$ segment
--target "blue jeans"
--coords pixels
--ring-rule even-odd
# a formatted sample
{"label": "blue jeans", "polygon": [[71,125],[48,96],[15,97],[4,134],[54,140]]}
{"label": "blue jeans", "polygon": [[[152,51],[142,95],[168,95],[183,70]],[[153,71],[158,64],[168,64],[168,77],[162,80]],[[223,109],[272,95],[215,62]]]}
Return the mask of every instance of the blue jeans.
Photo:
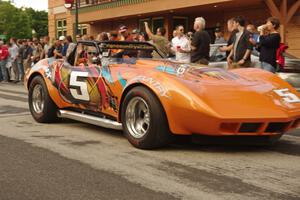
{"label": "blue jeans", "polygon": [[261,62],[261,68],[265,70],[270,72],[275,73],[276,71],[275,67],[274,67],[270,64],[265,62]]}
{"label": "blue jeans", "polygon": [[0,60],[0,65],[2,76],[2,80],[4,81],[8,81],[8,75],[6,66],[7,62],[7,60],[2,60],[1,62]]}
{"label": "blue jeans", "polygon": [[0,65],[0,82],[3,81],[3,77],[1,67]]}
{"label": "blue jeans", "polygon": [[24,68],[23,63],[19,63],[18,61],[17,65],[18,65],[19,76],[19,80],[23,80],[24,74]]}

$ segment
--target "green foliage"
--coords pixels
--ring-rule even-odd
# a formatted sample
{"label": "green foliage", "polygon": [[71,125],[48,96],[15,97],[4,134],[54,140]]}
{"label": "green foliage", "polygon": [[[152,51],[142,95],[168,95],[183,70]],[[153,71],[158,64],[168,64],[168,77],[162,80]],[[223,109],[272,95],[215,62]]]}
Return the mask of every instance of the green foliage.
{"label": "green foliage", "polygon": [[30,18],[31,26],[33,30],[35,30],[37,38],[38,37],[44,36],[48,35],[48,13],[44,11],[36,11],[31,8],[27,8],[25,11]]}
{"label": "green foliage", "polygon": [[31,8],[21,9],[15,7],[8,2],[0,1],[0,35],[4,34],[9,37],[22,38],[32,38],[32,29],[36,32],[35,36],[39,37],[48,35],[48,16],[47,12],[43,11],[36,11]]}

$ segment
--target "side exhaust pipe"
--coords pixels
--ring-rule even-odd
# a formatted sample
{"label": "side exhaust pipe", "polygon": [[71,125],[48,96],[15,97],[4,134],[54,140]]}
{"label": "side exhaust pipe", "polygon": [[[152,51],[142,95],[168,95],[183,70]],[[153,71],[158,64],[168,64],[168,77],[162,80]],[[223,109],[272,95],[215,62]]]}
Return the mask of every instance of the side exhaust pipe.
{"label": "side exhaust pipe", "polygon": [[92,124],[98,126],[99,126],[110,129],[118,130],[122,130],[122,124],[112,120],[98,117],[92,116],[93,115],[84,114],[76,112],[63,110],[59,110],[58,113],[58,117],[62,118],[66,118],[78,121],[85,123]]}

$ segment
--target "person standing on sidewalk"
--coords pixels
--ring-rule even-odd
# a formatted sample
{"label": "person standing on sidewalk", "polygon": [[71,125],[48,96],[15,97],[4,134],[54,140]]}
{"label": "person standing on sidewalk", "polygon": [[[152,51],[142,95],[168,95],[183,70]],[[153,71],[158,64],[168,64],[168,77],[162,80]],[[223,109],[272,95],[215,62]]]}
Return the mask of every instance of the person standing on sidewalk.
{"label": "person standing on sidewalk", "polygon": [[0,63],[1,73],[2,77],[0,77],[1,79],[0,78],[1,83],[2,81],[6,83],[8,82],[8,74],[7,69],[6,67],[9,56],[9,54],[8,49],[6,45],[5,46],[3,41],[0,41]]}
{"label": "person standing on sidewalk", "polygon": [[32,56],[33,50],[31,46],[31,41],[29,40],[24,40],[23,42],[24,48],[23,57],[23,61],[24,71],[26,72],[27,69],[31,68],[31,64],[32,62],[31,58]]}
{"label": "person standing on sidewalk", "polygon": [[193,36],[191,45],[192,47],[191,62],[194,63],[208,65],[209,63],[209,58],[210,46],[211,40],[209,34],[205,31],[205,27],[206,23],[204,18],[203,17],[199,17],[195,19],[194,26],[195,33]]}
{"label": "person standing on sidewalk", "polygon": [[17,62],[19,74],[19,81],[22,81],[24,78],[24,73],[23,58],[24,49],[23,40],[18,40],[18,46],[19,48],[17,58]]}
{"label": "person standing on sidewalk", "polygon": [[[157,28],[156,33],[157,34],[154,34],[152,33],[148,24],[148,22],[144,22],[145,28],[145,30],[149,37],[153,42],[153,43],[157,48],[163,55],[163,56],[167,57],[169,54],[169,50],[168,46],[169,42],[167,38],[165,37],[166,31],[167,30],[163,27],[161,27]],[[160,55],[156,52],[153,53],[153,58],[160,58]]]}
{"label": "person standing on sidewalk", "polygon": [[171,42],[171,50],[175,53],[177,61],[185,63],[190,63],[191,61],[191,45],[189,40],[184,34],[184,27],[181,25],[180,25],[176,27],[176,37],[173,38]]}
{"label": "person standing on sidewalk", "polygon": [[66,37],[66,40],[68,44],[68,47],[66,53],[66,58],[68,59],[69,57],[76,47],[76,43],[73,42],[72,35],[71,37],[70,35]]}
{"label": "person standing on sidewalk", "polygon": [[246,30],[245,26],[245,22],[244,18],[240,17],[236,17],[233,21],[234,21],[234,28],[238,30],[236,34],[235,40],[233,44],[233,47],[227,59],[229,67],[232,68],[247,67],[251,67],[251,53],[253,49],[253,46],[250,41],[250,32]]}
{"label": "person standing on sidewalk", "polygon": [[18,54],[19,48],[16,44],[16,40],[15,38],[11,38],[10,41],[10,46],[9,50],[11,66],[13,71],[11,74],[15,74],[14,75],[14,77],[11,75],[10,79],[15,81],[13,82],[18,82],[19,80],[19,71],[17,61]]}
{"label": "person standing on sidewalk", "polygon": [[276,54],[277,50],[280,46],[281,38],[279,33],[278,30],[280,26],[280,21],[276,18],[272,17],[267,20],[267,23],[260,28],[260,43],[259,41],[260,56],[261,68],[268,71],[275,73],[277,65],[276,60]]}
{"label": "person standing on sidewalk", "polygon": [[43,40],[44,41],[43,52],[42,58],[48,58],[48,52],[51,46],[50,44],[50,40],[49,36],[45,36]]}
{"label": "person standing on sidewalk", "polygon": [[227,21],[227,27],[228,31],[230,34],[227,42],[227,46],[221,47],[218,49],[222,52],[226,52],[226,57],[228,57],[230,53],[233,48],[233,44],[235,40],[236,34],[239,31],[235,29],[234,24],[234,18],[232,18]]}
{"label": "person standing on sidewalk", "polygon": [[33,38],[32,47],[33,51],[32,54],[32,59],[31,59],[34,64],[35,64],[42,58],[43,54],[43,48],[41,44],[40,44],[38,39],[37,38]]}

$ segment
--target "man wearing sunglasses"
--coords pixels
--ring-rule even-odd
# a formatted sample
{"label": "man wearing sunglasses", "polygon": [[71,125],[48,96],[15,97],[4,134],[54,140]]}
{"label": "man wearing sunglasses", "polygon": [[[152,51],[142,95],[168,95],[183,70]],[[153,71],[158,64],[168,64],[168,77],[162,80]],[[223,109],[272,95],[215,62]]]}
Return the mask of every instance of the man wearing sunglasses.
{"label": "man wearing sunglasses", "polygon": [[176,57],[176,60],[183,63],[190,63],[191,61],[191,45],[189,39],[185,36],[184,31],[184,27],[181,25],[180,25],[176,27],[176,37],[173,38],[171,44],[171,50],[175,53]]}

